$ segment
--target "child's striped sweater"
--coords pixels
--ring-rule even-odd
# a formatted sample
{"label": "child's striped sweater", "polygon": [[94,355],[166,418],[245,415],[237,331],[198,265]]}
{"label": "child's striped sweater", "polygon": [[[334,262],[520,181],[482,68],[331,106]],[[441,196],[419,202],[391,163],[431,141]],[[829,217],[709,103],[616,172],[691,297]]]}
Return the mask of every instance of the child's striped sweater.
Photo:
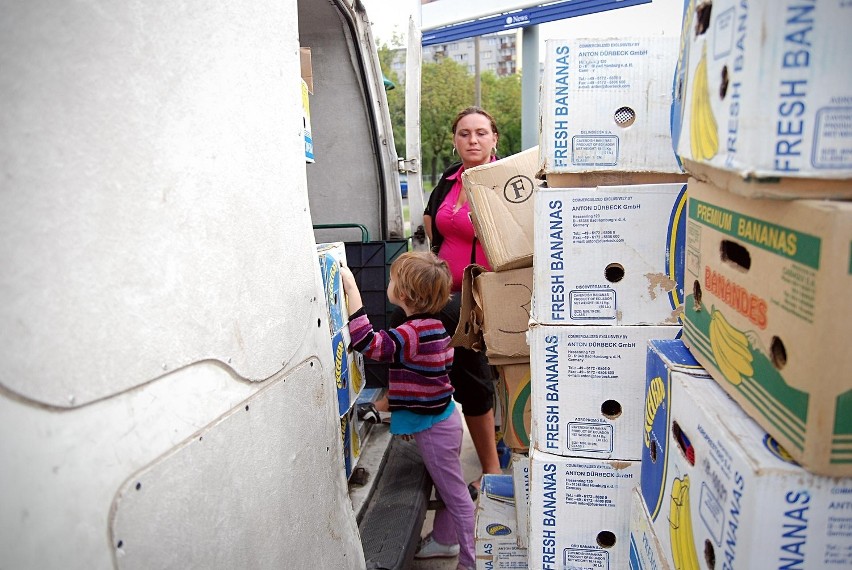
{"label": "child's striped sweater", "polygon": [[388,398],[390,410],[406,409],[419,414],[436,415],[445,410],[451,399],[454,390],[450,383],[448,374],[453,362],[453,349],[450,345],[450,337],[439,319],[429,315],[412,315],[398,327],[383,331],[375,331],[362,307],[350,317],[349,328],[352,340],[352,348],[370,359],[390,363],[389,372]]}

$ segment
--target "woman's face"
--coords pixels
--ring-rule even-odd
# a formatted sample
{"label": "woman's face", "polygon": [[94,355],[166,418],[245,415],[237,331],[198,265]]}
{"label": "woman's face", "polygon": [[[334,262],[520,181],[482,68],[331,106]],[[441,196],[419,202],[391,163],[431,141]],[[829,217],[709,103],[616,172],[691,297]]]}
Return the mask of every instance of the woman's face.
{"label": "woman's face", "polygon": [[492,131],[490,120],[486,117],[478,113],[472,113],[465,116],[458,122],[453,139],[454,145],[465,167],[477,166],[488,163],[491,158],[492,151],[497,144],[498,136]]}

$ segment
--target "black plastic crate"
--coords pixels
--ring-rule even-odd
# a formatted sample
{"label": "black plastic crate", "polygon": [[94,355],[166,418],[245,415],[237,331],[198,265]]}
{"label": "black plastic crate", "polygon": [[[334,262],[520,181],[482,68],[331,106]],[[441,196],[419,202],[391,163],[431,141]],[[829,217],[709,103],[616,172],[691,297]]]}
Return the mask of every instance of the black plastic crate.
{"label": "black plastic crate", "polygon": [[[395,259],[408,250],[408,240],[390,240],[374,242],[345,242],[347,264],[354,276],[360,291],[365,311],[375,329],[388,329],[390,316],[396,307],[387,300],[386,292],[390,277],[390,266]],[[387,378],[388,365],[365,359],[365,387],[369,388],[386,387],[388,383]]]}

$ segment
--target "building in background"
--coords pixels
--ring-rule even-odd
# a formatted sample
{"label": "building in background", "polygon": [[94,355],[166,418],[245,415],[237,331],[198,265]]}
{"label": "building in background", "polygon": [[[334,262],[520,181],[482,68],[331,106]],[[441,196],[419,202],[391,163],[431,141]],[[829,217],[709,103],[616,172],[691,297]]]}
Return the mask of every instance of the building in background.
{"label": "building in background", "polygon": [[[443,58],[450,58],[467,68],[468,72],[472,75],[476,73],[476,41],[479,40],[479,61],[481,73],[490,71],[499,76],[512,75],[519,71],[521,36],[520,29],[511,31],[485,35],[478,38],[469,38],[447,43],[424,46],[422,50],[422,61],[426,63],[438,62]],[[400,83],[405,84],[405,49],[396,49],[391,65],[391,71],[395,73]]]}

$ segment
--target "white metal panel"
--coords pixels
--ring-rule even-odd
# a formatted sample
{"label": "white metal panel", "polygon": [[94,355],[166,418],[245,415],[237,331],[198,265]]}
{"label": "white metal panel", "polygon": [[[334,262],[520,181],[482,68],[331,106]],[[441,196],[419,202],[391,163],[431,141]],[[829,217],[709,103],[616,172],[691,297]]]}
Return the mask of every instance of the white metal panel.
{"label": "white metal panel", "polygon": [[272,1],[211,4],[194,0],[180,3],[69,3],[56,0],[36,0],[24,3],[3,1],[0,27],[0,168],[4,181],[0,190],[0,329],[3,355],[0,384],[23,398],[55,406],[73,407],[118,393],[194,362],[216,358],[245,379],[260,380],[277,373],[303,340],[291,331],[308,323],[315,267],[305,254],[313,247],[305,190],[295,2]]}
{"label": "white metal panel", "polygon": [[[312,360],[292,372],[287,378],[273,383],[161,459],[137,473],[125,483],[114,504],[111,534],[119,569],[184,568],[357,568],[364,563],[351,553],[360,548],[360,541],[348,525],[344,510],[349,508],[345,489],[338,422],[317,424],[316,412],[329,413],[327,406],[318,406],[323,379],[318,362]],[[340,479],[332,494],[326,485],[317,484],[317,475]]]}
{"label": "white metal panel", "polygon": [[[0,549],[3,569],[104,569],[114,567],[183,568],[363,568],[363,557],[345,487],[330,353],[307,361],[287,374],[261,384],[239,381],[213,362],[191,366],[131,392],[81,408],[56,412],[0,396],[0,458]],[[157,504],[155,511],[126,506],[119,498],[128,493],[144,505]],[[115,510],[117,533],[111,530],[111,510]],[[172,564],[160,564],[163,556],[171,556]],[[156,503],[167,497],[171,504]]]}
{"label": "white metal panel", "polygon": [[[420,24],[420,5],[414,8],[409,21],[407,50],[406,59],[406,91],[405,114],[407,167],[408,171],[409,221],[412,234],[422,234],[423,222],[423,212],[425,208],[422,181],[421,126],[421,72],[422,54]],[[415,238],[411,241],[414,250],[428,250],[430,246],[427,239],[422,242]]]}

